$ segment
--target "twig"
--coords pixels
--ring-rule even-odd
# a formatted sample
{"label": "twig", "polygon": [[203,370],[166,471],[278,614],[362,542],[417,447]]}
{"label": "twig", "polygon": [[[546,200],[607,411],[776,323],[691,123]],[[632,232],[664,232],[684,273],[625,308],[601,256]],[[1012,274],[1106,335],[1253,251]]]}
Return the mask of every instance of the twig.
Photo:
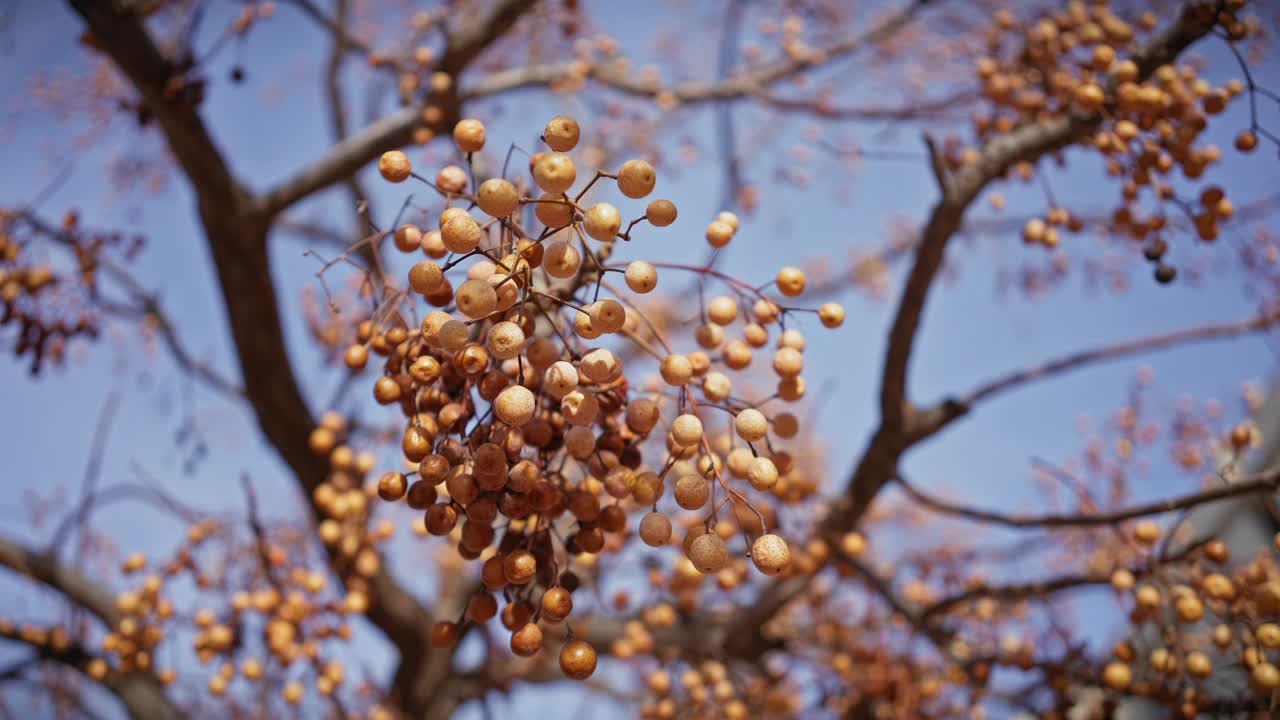
{"label": "twig", "polygon": [[962,517],[969,520],[1017,528],[1085,527],[1111,525],[1135,518],[1181,511],[1217,501],[1269,491],[1273,492],[1280,488],[1280,466],[1210,490],[1178,496],[1108,512],[1094,513],[1031,515],[1017,515],[978,509],[933,496],[918,489],[899,474],[896,478],[897,485],[913,500],[936,512]]}

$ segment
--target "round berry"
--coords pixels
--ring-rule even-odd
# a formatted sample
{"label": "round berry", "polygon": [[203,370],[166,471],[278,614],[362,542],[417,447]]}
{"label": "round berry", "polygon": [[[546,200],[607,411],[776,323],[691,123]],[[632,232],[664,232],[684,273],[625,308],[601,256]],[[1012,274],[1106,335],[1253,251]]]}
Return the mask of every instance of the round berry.
{"label": "round berry", "polygon": [[803,354],[791,347],[783,347],[778,349],[774,356],[773,363],[774,370],[780,377],[789,378],[798,376],[803,371]]}
{"label": "round berry", "polygon": [[653,167],[646,161],[638,159],[634,159],[623,163],[617,174],[617,183],[621,192],[628,197],[635,199],[642,198],[652,192],[656,182],[656,174]]}
{"label": "round berry", "polygon": [[542,610],[542,619],[552,623],[561,622],[571,614],[573,606],[571,594],[564,588],[555,587],[549,589],[543,594],[541,602]]}
{"label": "round berry", "polygon": [[401,183],[410,176],[412,168],[409,159],[404,152],[397,150],[384,152],[380,157],[378,163],[378,169],[383,178],[394,183]]}
{"label": "round berry", "polygon": [[766,457],[753,457],[747,467],[746,475],[748,480],[755,489],[763,492],[773,488],[777,483],[779,475],[775,462]]}
{"label": "round berry", "polygon": [[468,173],[462,168],[455,165],[444,166],[437,174],[436,179],[436,186],[443,192],[447,194],[454,195],[463,193],[466,189],[468,182]]}
{"label": "round berry", "polygon": [[601,202],[594,205],[587,210],[583,222],[583,227],[586,233],[595,240],[605,241],[613,239],[621,229],[621,216],[617,208],[608,203]]}
{"label": "round berry", "polygon": [[727,296],[718,296],[711,299],[706,308],[708,319],[717,325],[726,326],[734,322],[738,315],[738,305],[733,299]]}
{"label": "round berry", "polygon": [[374,389],[374,396],[378,403],[386,405],[398,401],[401,396],[401,387],[394,379],[386,376],[382,376],[375,382]]}
{"label": "round berry", "polygon": [[819,309],[819,317],[823,325],[828,328],[838,328],[843,324],[845,317],[845,311],[839,304],[832,302],[828,302],[823,304]]}
{"label": "round berry", "polygon": [[421,246],[424,253],[431,259],[440,259],[445,257],[449,252],[443,242],[441,232],[437,230],[431,230],[424,234],[422,239]]}
{"label": "round berry", "polygon": [[776,282],[780,292],[787,297],[795,297],[801,295],[805,289],[806,281],[805,274],[800,269],[793,267],[784,267],[777,273]]}
{"label": "round berry", "polygon": [[776,575],[785,570],[790,563],[790,550],[788,544],[781,537],[771,534],[765,534],[756,539],[752,546],[751,553],[753,563],[763,574],[771,576]]}
{"label": "round berry", "polygon": [[649,203],[646,209],[645,217],[650,224],[656,227],[665,227],[670,225],[677,219],[677,208],[671,201],[663,199],[658,199]]}
{"label": "round berry", "polygon": [[688,474],[680,477],[677,481],[674,492],[675,500],[680,507],[686,510],[696,510],[705,506],[710,496],[710,484],[705,477],[697,474]]}
{"label": "round berry", "polygon": [[621,329],[626,319],[625,309],[621,303],[610,298],[606,298],[593,303],[589,308],[592,327],[604,334],[612,334]]}
{"label": "round berry", "polygon": [[483,148],[486,138],[486,130],[484,124],[476,119],[463,119],[456,124],[453,131],[453,137],[460,150],[466,153],[478,152]]}
{"label": "round berry", "polygon": [[490,329],[486,344],[493,357],[502,360],[512,359],[518,356],[522,350],[526,339],[524,332],[518,324],[508,321],[503,321],[495,325]]}
{"label": "round berry", "polygon": [[396,247],[399,251],[407,253],[416,251],[421,248],[422,231],[417,225],[407,224],[398,228],[394,235],[394,242]]}
{"label": "round berry", "polygon": [[707,226],[705,237],[708,243],[714,248],[721,248],[728,244],[732,239],[734,234],[734,229],[726,223],[719,221],[714,221]]}
{"label": "round berry", "polygon": [[560,228],[568,226],[572,221],[573,214],[571,206],[561,198],[545,192],[534,205],[535,218],[548,228]]}
{"label": "round berry", "polygon": [[569,241],[556,241],[549,244],[544,252],[543,267],[550,276],[557,278],[568,278],[573,276],[578,270],[581,264],[581,254]]}
{"label": "round berry", "polygon": [[497,302],[497,293],[489,283],[483,280],[472,279],[465,282],[456,290],[455,300],[459,311],[471,319],[477,319],[485,317],[494,312]]}
{"label": "round berry", "polygon": [[735,428],[739,436],[749,442],[756,442],[762,440],[766,435],[769,423],[763,413],[753,408],[747,408],[738,413],[735,419]]}
{"label": "round berry", "polygon": [[436,262],[424,261],[414,265],[410,270],[408,278],[410,287],[419,294],[426,295],[437,289],[445,279],[441,268]]}
{"label": "round berry", "polygon": [[519,196],[513,184],[503,178],[491,178],[480,185],[477,194],[478,205],[486,214],[496,218],[503,218],[514,212],[519,205]]}
{"label": "round berry", "polygon": [[729,557],[727,548],[723,539],[713,532],[708,532],[696,537],[689,546],[687,554],[689,560],[698,571],[705,575],[709,575],[717,573],[727,565]]}
{"label": "round berry", "polygon": [[593,647],[582,640],[572,640],[564,645],[560,653],[559,660],[560,667],[567,677],[578,680],[585,680],[594,673],[597,663],[597,654]]}
{"label": "round berry", "polygon": [[468,215],[463,214],[452,217],[441,228],[441,240],[449,252],[463,254],[471,252],[477,248],[481,239],[483,232],[476,221]]}
{"label": "round berry", "polygon": [[546,193],[553,196],[558,196],[570,189],[576,180],[576,167],[572,159],[563,153],[554,152],[540,154],[533,166],[533,174],[535,183]]}
{"label": "round berry", "polygon": [[655,289],[658,281],[657,271],[650,263],[638,260],[630,263],[625,271],[625,280],[628,288],[637,293],[644,294],[648,293]]}
{"label": "round berry", "polygon": [[363,369],[366,365],[368,360],[368,350],[363,344],[354,344],[348,347],[344,355],[344,360],[349,369],[354,371]]}
{"label": "round berry", "polygon": [[532,418],[536,409],[536,400],[532,392],[527,388],[521,385],[511,385],[500,392],[493,404],[495,413],[499,420],[510,425],[519,426],[527,424]]}
{"label": "round berry", "polygon": [[598,348],[583,356],[579,365],[579,373],[590,382],[602,384],[612,382],[620,378],[622,374],[622,364],[613,352],[604,348]]}
{"label": "round berry", "polygon": [[521,657],[531,657],[537,654],[543,648],[543,633],[536,623],[526,623],[512,634],[510,644],[511,649],[514,654]]}
{"label": "round berry", "polygon": [[509,583],[516,585],[522,585],[531,581],[537,572],[537,561],[532,554],[524,550],[515,550],[504,558],[503,563],[504,573]]}
{"label": "round berry", "polygon": [[678,445],[686,447],[695,445],[702,439],[703,427],[701,420],[697,416],[690,414],[683,414],[675,418],[672,424],[672,436]]}
{"label": "round berry", "polygon": [[379,497],[385,501],[392,502],[397,501],[402,498],[406,494],[408,487],[407,479],[402,473],[394,472],[390,472],[385,474],[380,478],[377,489]]}
{"label": "round berry", "polygon": [[567,152],[571,150],[577,145],[580,135],[580,129],[578,123],[572,118],[565,116],[557,116],[548,122],[544,130],[543,138],[549,147],[558,152]]}
{"label": "round berry", "polygon": [[671,520],[667,516],[655,511],[647,514],[641,521],[639,528],[640,537],[645,544],[655,548],[665,545],[670,539],[672,532]]}
{"label": "round berry", "polygon": [[665,357],[660,366],[660,373],[667,385],[678,386],[688,383],[692,377],[693,373],[692,365],[686,356],[673,354]]}

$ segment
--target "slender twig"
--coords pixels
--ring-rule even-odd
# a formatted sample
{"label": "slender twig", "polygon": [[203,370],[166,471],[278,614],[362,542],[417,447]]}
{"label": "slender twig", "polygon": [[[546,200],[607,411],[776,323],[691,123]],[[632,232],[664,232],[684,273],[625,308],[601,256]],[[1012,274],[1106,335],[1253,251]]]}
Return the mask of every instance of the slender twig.
{"label": "slender twig", "polygon": [[937,512],[965,518],[972,521],[1017,528],[1083,527],[1112,525],[1136,518],[1180,511],[1227,499],[1267,492],[1273,492],[1280,488],[1280,466],[1210,490],[1182,495],[1107,512],[1066,514],[1028,515],[1017,515],[975,508],[927,494],[910,483],[900,473],[896,478],[896,483],[911,500]]}

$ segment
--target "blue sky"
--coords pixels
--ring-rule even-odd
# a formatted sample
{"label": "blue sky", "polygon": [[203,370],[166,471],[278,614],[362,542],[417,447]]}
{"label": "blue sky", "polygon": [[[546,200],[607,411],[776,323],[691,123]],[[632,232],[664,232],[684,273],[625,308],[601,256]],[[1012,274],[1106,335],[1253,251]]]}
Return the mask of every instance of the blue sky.
{"label": "blue sky", "polygon": [[[49,529],[30,530],[24,494],[78,488],[99,409],[113,392],[123,397],[101,468],[104,484],[132,479],[139,465],[192,505],[240,512],[239,473],[251,475],[269,517],[297,517],[303,505],[280,462],[266,449],[250,414],[187,380],[161,351],[152,358],[139,351],[136,334],[80,348],[66,369],[50,369],[32,383],[23,361],[0,357],[3,438],[9,491],[0,506],[0,525],[8,533],[41,540]],[[84,55],[73,46],[80,27],[61,3],[18,2],[15,24],[0,35],[0,56],[13,71],[0,76],[5,169],[0,174],[0,203],[27,204],[71,161],[70,175],[39,209],[49,218],[78,207],[87,226],[143,232],[149,243],[133,268],[175,317],[190,348],[233,376],[235,365],[219,294],[185,183],[179,176],[159,195],[114,189],[103,168],[133,148],[152,153],[157,137],[139,134],[124,121],[97,141],[66,156],[65,138],[73,128],[32,103],[26,88],[35,73],[84,73]],[[922,325],[911,376],[913,396],[922,403],[965,390],[994,375],[1079,348],[1205,323],[1242,319],[1257,309],[1244,293],[1232,255],[1242,229],[1236,228],[1207,251],[1185,236],[1172,239],[1175,259],[1208,253],[1228,266],[1197,285],[1155,286],[1144,263],[1134,260],[1133,289],[1123,295],[1090,292],[1076,273],[1064,286],[1034,300],[996,298],[997,273],[1043,251],[1025,248],[1013,233],[952,245],[948,258],[958,273],[935,286]],[[1124,401],[1139,362],[1156,369],[1156,402],[1169,409],[1178,395],[1222,399],[1235,414],[1241,381],[1267,381],[1276,360],[1262,337],[1204,344],[1102,365],[1001,396],[910,455],[903,467],[919,485],[988,507],[1036,508],[1038,491],[1028,478],[1031,458],[1061,461],[1079,452],[1083,442],[1074,428],[1079,413],[1101,418]],[[901,214],[919,220],[936,195],[926,164],[868,160],[852,175],[822,156],[810,162],[811,188],[767,186],[772,160],[805,139],[803,121],[786,124],[762,147],[741,147],[749,177],[769,188],[726,254],[724,268],[756,283],[770,278],[777,267],[822,255],[843,263],[852,251],[883,245],[890,221]],[[238,176],[259,190],[289,175],[330,143],[319,76],[328,41],[283,2],[277,17],[214,61],[204,115]],[[830,450],[828,488],[837,488],[875,423],[877,380],[901,265],[886,302],[851,293],[841,298],[849,317],[838,332],[809,324],[806,363],[810,388],[831,388],[814,424]],[[659,166],[658,194],[678,201],[681,219],[666,231],[645,230],[614,259],[691,259],[703,257],[702,227],[719,209],[720,171],[704,163],[674,172]],[[295,369],[316,404],[327,398],[342,377],[311,350],[299,310],[299,291],[314,284],[314,261],[301,255],[307,244],[278,232],[272,239],[273,272],[281,291]],[[592,122],[583,105],[571,99],[524,92],[472,112],[488,122],[490,139],[528,143],[545,118],[562,111]],[[586,3],[640,64],[661,59],[649,30],[671,20],[662,6],[638,3]],[[176,523],[144,507],[120,505],[104,508],[93,521],[125,548],[164,553],[171,545]],[[1108,209],[1118,194],[1113,182],[1101,182],[1098,163],[1077,150],[1068,169],[1051,176],[1055,194],[1072,210]],[[1277,185],[1274,148],[1265,146],[1246,158],[1228,150],[1219,174],[1239,205]],[[333,190],[308,201],[296,213],[350,227],[345,194]],[[1187,477],[1170,473],[1166,453],[1152,451],[1154,473],[1136,489],[1143,496],[1192,486]],[[1,611],[19,617],[45,614],[39,595],[6,580]],[[1212,123],[1211,136],[1224,149],[1248,120],[1243,99]],[[1038,187],[1003,186],[1012,216],[1042,210],[1046,203]],[[714,156],[711,115],[700,111],[677,129],[702,146],[704,159]],[[186,473],[191,444],[177,441],[186,416],[193,415],[208,453]],[[404,192],[371,179],[376,209],[387,222]],[[1237,75],[1220,43],[1209,41],[1204,50],[1215,80]],[[875,143],[880,125],[827,128],[831,138]],[[1072,257],[1098,254],[1102,241],[1083,235],[1063,242]],[[907,126],[886,147],[918,152],[917,131]],[[236,59],[249,69],[249,83],[237,88],[224,79]],[[395,565],[406,572],[422,562],[421,553],[403,553]],[[367,641],[375,669],[388,662],[377,641]],[[692,68],[712,68],[710,42],[704,59],[691,49]],[[355,67],[346,74],[349,87],[363,83],[368,73]],[[696,19],[712,19],[720,5],[695,8]],[[867,94],[856,79],[848,81],[851,98]],[[983,198],[970,216],[993,215]],[[683,287],[683,279],[668,275],[660,287]],[[363,95],[352,91],[351,106],[363,109]],[[887,558],[901,538],[886,538]]]}

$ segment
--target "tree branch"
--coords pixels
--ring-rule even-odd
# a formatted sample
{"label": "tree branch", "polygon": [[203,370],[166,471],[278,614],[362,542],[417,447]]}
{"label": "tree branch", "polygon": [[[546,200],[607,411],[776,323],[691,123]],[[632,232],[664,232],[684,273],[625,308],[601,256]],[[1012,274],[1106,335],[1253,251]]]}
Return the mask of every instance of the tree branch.
{"label": "tree branch", "polygon": [[978,403],[1028,383],[1049,378],[1085,367],[1092,364],[1189,343],[1231,338],[1268,329],[1280,322],[1280,307],[1248,319],[1234,322],[1211,324],[1093,348],[1077,352],[1012,372],[989,381],[959,398],[949,398],[934,406],[916,411],[909,443],[913,445],[939,432],[952,422],[968,413]]}
{"label": "tree branch", "polygon": [[445,51],[436,69],[456,78],[483,52],[510,29],[522,16],[536,5],[537,0],[499,0],[490,9],[448,36]]}
{"label": "tree branch", "polygon": [[[265,436],[291,469],[316,514],[313,491],[329,474],[328,460],[309,451],[308,439],[315,423],[290,365],[266,245],[268,225],[245,190],[232,177],[193,106],[168,97],[163,91],[173,68],[157,50],[137,15],[108,0],[69,0],[87,22],[97,42],[133,82],[156,117],[179,164],[192,183],[202,224],[218,275],[249,402]],[[427,642],[431,614],[389,574],[384,562],[379,572],[366,582],[371,604],[367,617],[395,645],[405,660],[419,664],[432,655]],[[340,573],[348,567],[333,553],[329,558]]]}
{"label": "tree branch", "polygon": [[817,119],[844,121],[872,121],[926,119],[936,119],[941,115],[957,110],[957,106],[976,101],[979,97],[972,89],[961,89],[938,98],[924,99],[895,106],[885,105],[859,105],[837,106],[825,101],[778,97],[763,93],[755,96],[764,104],[777,110],[813,115]]}
{"label": "tree branch", "polygon": [[[123,266],[107,257],[100,257],[95,261],[104,273],[119,284],[135,305],[112,302],[100,297],[95,298],[103,311],[114,316],[125,316],[136,320],[148,315],[152,318],[163,342],[173,359],[181,369],[220,393],[238,399],[243,399],[243,390],[210,365],[197,359],[190,351],[179,335],[156,293],[149,291]],[[71,234],[42,219],[30,209],[17,210],[16,217],[28,225],[31,229],[63,247],[74,248],[75,242]]]}
{"label": "tree branch", "polygon": [[[122,672],[114,669],[108,671],[105,677],[95,681],[113,693],[122,703],[131,717],[137,720],[174,720],[185,717],[185,713],[172,703],[166,694],[162,684],[154,674],[140,671]],[[78,671],[87,676],[88,665],[96,657],[79,643],[49,641],[41,643],[33,642],[20,631],[7,627],[0,627],[0,638],[25,643],[37,651],[33,660],[47,660],[61,663]],[[22,664],[9,669],[5,674],[21,672]]]}
{"label": "tree branch", "polygon": [[434,125],[427,125],[423,119],[421,106],[405,107],[380,119],[354,134],[338,142],[316,162],[262,195],[256,202],[255,213],[268,220],[308,196],[354,175],[381,153],[410,144],[415,128],[427,128],[438,134],[450,131],[459,118],[460,98],[456,91],[458,76],[485,49],[514,25],[517,20],[535,4],[537,0],[501,0],[485,14],[448,36],[445,51],[433,70],[446,73],[454,78],[455,90],[433,99],[432,104],[440,110],[440,120]]}
{"label": "tree branch", "polygon": [[588,77],[596,82],[627,95],[652,99],[661,94],[669,96],[682,105],[697,104],[711,101],[748,99],[755,97],[780,81],[804,71],[848,56],[866,47],[883,41],[914,20],[918,13],[935,0],[911,0],[866,30],[816,52],[779,60],[756,69],[712,81],[693,81],[667,88],[631,77],[621,71],[608,67],[585,66],[580,62],[574,61],[525,66],[494,73],[462,93],[465,100],[527,87],[543,86],[580,78],[585,68]]}
{"label": "tree branch", "polygon": [[1104,513],[1052,514],[1035,516],[1010,514],[974,508],[930,495],[917,488],[900,475],[896,477],[897,484],[910,499],[934,511],[974,521],[1016,528],[1086,527],[1117,524],[1135,518],[1175,512],[1227,499],[1277,490],[1280,486],[1280,468],[1273,468],[1210,490],[1173,497]]}
{"label": "tree branch", "polygon": [[[880,489],[892,477],[899,457],[921,433],[912,424],[918,420],[908,402],[907,377],[921,318],[931,288],[942,263],[947,242],[960,229],[966,209],[988,184],[1004,175],[1017,164],[1032,161],[1065,148],[1091,135],[1102,122],[1102,114],[1074,112],[1047,120],[1029,123],[988,142],[977,159],[947,176],[941,195],[926,223],[890,329],[882,376],[880,398],[881,424],[853,474],[846,492],[822,524],[825,530],[848,530],[856,524]],[[1160,65],[1172,60],[1184,49],[1208,33],[1213,23],[1212,15],[1207,20],[1186,9],[1177,20],[1136,50],[1130,58],[1139,66],[1139,79],[1145,79]]]}
{"label": "tree branch", "polygon": [[[947,612],[959,606],[982,599],[988,599],[1009,602],[1038,597],[1044,597],[1066,590],[1093,585],[1110,585],[1111,573],[1084,573],[1059,576],[1050,579],[1000,585],[979,585],[940,599],[923,609],[921,616],[922,621],[929,622],[936,616]],[[1201,548],[1208,540],[1201,540],[1176,553],[1152,559],[1148,565],[1130,570],[1136,578],[1141,578],[1150,575],[1162,567],[1182,561]]]}
{"label": "tree branch", "polygon": [[[908,404],[907,375],[923,310],[931,287],[941,266],[947,243],[962,225],[966,209],[988,184],[1003,176],[1018,163],[1032,161],[1065,148],[1091,135],[1104,119],[1102,114],[1074,112],[1054,118],[1028,123],[988,142],[976,159],[942,179],[941,196],[932,209],[915,248],[914,260],[891,324],[880,385],[881,420],[855,466],[844,493],[834,500],[818,525],[817,536],[836,539],[856,526],[881,490],[895,475],[902,454],[924,435],[919,431],[920,414]],[[1131,54],[1142,80],[1209,32],[1214,21],[1212,14],[1201,16],[1186,7],[1172,23]],[[791,579],[772,582],[761,594],[752,609],[739,617],[755,619],[772,617],[790,598],[783,588]],[[768,648],[759,626],[735,622],[729,633],[748,657],[756,656]]]}
{"label": "tree branch", "polygon": [[0,565],[60,592],[72,602],[94,614],[107,626],[114,627],[120,619],[113,594],[99,586],[78,571],[58,562],[56,557],[46,552],[37,552],[13,540],[0,536]]}
{"label": "tree branch", "polygon": [[[93,614],[106,626],[114,628],[121,619],[113,594],[76,570],[62,564],[50,553],[38,552],[0,535],[0,565],[8,568],[62,594],[69,601]],[[102,683],[118,697],[134,718],[177,718],[183,715],[170,701],[158,679],[149,673],[133,672],[127,673],[111,672]],[[42,656],[63,662],[83,671],[91,657],[76,645],[60,649],[39,645]],[[17,633],[0,633],[12,639],[24,639]]]}
{"label": "tree branch", "polygon": [[[356,133],[338,142],[326,152],[324,156],[292,177],[261,195],[257,200],[256,213],[267,221],[297,202],[353,175],[382,153],[410,144],[414,128],[427,127],[421,120],[421,107],[404,107],[380,119]],[[432,131],[440,131],[444,127],[432,127]]]}

